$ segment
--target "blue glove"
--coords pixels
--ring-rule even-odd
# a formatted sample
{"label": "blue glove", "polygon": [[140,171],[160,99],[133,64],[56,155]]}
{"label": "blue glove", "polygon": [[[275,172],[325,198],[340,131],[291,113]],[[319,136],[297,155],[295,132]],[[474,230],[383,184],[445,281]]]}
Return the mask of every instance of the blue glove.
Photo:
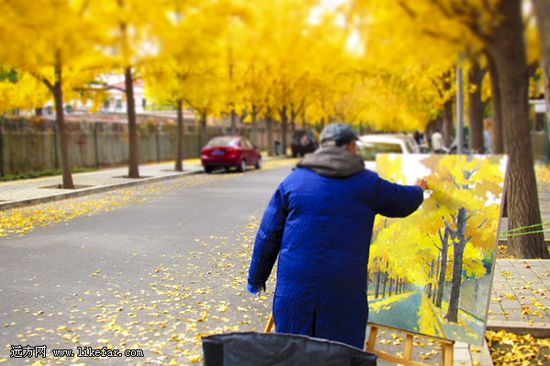
{"label": "blue glove", "polygon": [[260,292],[260,287],[254,286],[250,284],[247,284],[247,291],[253,295],[258,296]]}

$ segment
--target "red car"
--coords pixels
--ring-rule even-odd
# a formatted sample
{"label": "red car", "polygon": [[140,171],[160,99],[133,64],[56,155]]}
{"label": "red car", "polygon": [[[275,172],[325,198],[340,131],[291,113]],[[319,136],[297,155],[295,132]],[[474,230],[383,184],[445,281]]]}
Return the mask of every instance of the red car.
{"label": "red car", "polygon": [[255,166],[257,170],[262,168],[262,157],[260,151],[249,140],[244,137],[238,136],[222,136],[211,139],[202,149],[201,154],[202,164],[206,173],[209,173],[218,168],[224,168],[228,170],[233,167],[242,172],[246,171],[248,166]]}

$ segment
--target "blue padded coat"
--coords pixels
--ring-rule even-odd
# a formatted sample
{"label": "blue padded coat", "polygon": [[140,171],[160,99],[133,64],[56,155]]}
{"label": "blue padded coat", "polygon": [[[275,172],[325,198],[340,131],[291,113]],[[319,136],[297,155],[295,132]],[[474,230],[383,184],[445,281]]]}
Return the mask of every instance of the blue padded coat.
{"label": "blue padded coat", "polygon": [[258,288],[264,287],[278,255],[277,281],[274,299],[273,312],[277,332],[307,335],[341,342],[363,349],[368,313],[368,307],[366,291],[369,250],[375,214],[391,217],[404,217],[415,211],[423,201],[423,190],[417,186],[404,186],[388,182],[370,170],[363,170],[346,178],[334,178],[321,175],[311,169],[298,167],[278,187],[265,212],[256,237],[247,283]]}

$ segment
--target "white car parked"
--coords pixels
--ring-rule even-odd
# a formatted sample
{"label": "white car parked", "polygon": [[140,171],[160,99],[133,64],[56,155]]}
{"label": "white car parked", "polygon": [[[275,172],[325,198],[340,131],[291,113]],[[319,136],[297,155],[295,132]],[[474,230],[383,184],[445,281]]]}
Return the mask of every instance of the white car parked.
{"label": "white car parked", "polygon": [[363,157],[367,169],[374,171],[376,171],[376,155],[379,153],[394,153],[411,154],[420,153],[420,149],[412,137],[402,134],[374,134],[360,136],[360,140],[357,141],[358,149],[358,154]]}

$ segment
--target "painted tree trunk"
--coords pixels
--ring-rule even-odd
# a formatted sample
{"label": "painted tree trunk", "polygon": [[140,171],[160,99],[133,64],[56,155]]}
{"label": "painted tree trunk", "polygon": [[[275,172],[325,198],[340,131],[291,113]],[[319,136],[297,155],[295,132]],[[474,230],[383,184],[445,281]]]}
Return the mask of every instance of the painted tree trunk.
{"label": "painted tree trunk", "polygon": [[470,134],[470,148],[472,152],[479,153],[483,153],[485,150],[484,145],[483,123],[484,105],[482,99],[482,84],[485,74],[485,70],[481,68],[478,60],[474,60],[472,64],[469,75],[470,90],[469,93],[469,112]]}
{"label": "painted tree trunk", "polygon": [[127,109],[128,125],[129,141],[128,178],[139,178],[139,155],[138,146],[137,123],[135,108],[135,104],[133,82],[133,75],[131,67],[125,67],[125,89]]}
{"label": "painted tree trunk", "polygon": [[431,298],[433,289],[433,285],[431,281],[433,276],[434,276],[434,261],[433,259],[430,263],[430,267],[429,278],[430,282],[427,287],[427,297],[430,298]]}
{"label": "painted tree trunk", "polygon": [[61,63],[60,63],[55,66],[55,83],[53,89],[56,117],[56,123],[58,128],[61,158],[62,174],[62,187],[68,189],[74,189],[74,185],[72,177],[70,156],[68,151],[69,143],[69,138],[66,129],[66,125],[64,120],[63,91],[63,75]]}
{"label": "painted tree trunk", "polygon": [[382,287],[382,298],[385,298],[386,296],[386,292],[388,276],[388,272],[384,272],[384,277]]}
{"label": "painted tree trunk", "polygon": [[[525,43],[523,34],[524,30],[521,7],[521,0],[507,0],[498,3],[497,10],[502,19],[495,31],[494,39],[489,48],[497,67],[502,100],[503,126],[505,130],[505,144],[509,158],[507,179],[507,211],[509,219],[509,229],[515,229],[541,223],[541,219],[532,151],[529,119],[528,100],[528,81]],[[518,258],[550,258],[542,233],[525,234],[508,238],[508,247],[511,254]]]}
{"label": "painted tree trunk", "polygon": [[458,322],[458,314],[460,299],[460,294],[462,279],[463,261],[463,257],[465,246],[468,241],[465,237],[466,223],[468,219],[467,216],[467,212],[465,208],[459,208],[456,220],[456,234],[454,239],[453,254],[453,274],[451,282],[451,291],[448,310],[445,318],[450,322]]}
{"label": "painted tree trunk", "polygon": [[176,145],[175,171],[183,171],[183,138],[184,134],[183,127],[183,101],[178,99],[177,104],[177,124]]}
{"label": "painted tree trunk", "polygon": [[441,256],[439,256],[436,263],[433,278],[433,291],[431,299],[434,304],[435,304],[438,290],[438,284],[439,276],[441,261]]}
{"label": "painted tree trunk", "polygon": [[381,278],[381,271],[377,271],[376,279],[375,292],[375,299],[378,299],[379,295],[380,286]]}
{"label": "painted tree trunk", "polygon": [[441,245],[441,264],[438,279],[438,287],[436,297],[435,305],[441,309],[445,282],[446,274],[447,270],[448,258],[449,238],[449,234],[447,230],[445,230],[443,236],[440,231],[439,234]]}
{"label": "painted tree trunk", "polygon": [[491,55],[487,55],[489,72],[491,80],[491,86],[493,110],[492,142],[493,152],[496,154],[504,154],[504,132],[502,122],[502,105],[499,81],[497,68]]}

